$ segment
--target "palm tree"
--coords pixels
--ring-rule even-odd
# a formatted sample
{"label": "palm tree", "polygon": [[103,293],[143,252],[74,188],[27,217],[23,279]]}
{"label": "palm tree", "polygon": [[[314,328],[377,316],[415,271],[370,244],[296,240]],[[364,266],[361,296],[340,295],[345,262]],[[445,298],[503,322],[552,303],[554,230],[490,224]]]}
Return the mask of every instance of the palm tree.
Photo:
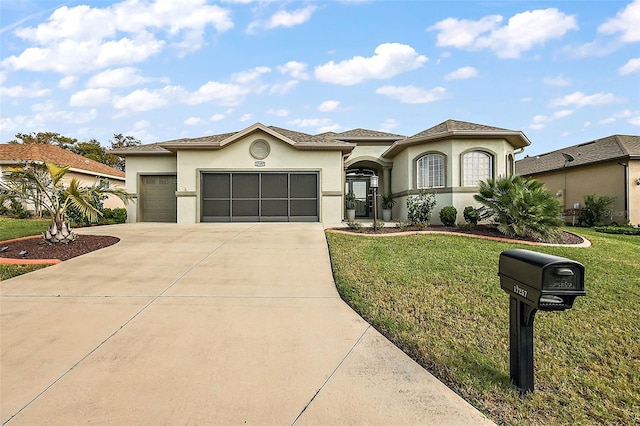
{"label": "palm tree", "polygon": [[562,223],[561,216],[561,206],[557,199],[545,189],[541,182],[531,179],[526,179],[520,176],[514,175],[493,180],[481,181],[479,193],[473,197],[482,204],[487,213],[494,218],[500,231],[510,237],[518,236],[523,237],[530,237],[540,241],[551,241],[557,234]]}
{"label": "palm tree", "polygon": [[70,166],[60,166],[50,163],[41,164],[37,163],[26,163],[23,167],[8,168],[0,182],[0,198],[18,197],[32,205],[36,211],[47,211],[53,220],[48,229],[43,235],[44,240],[50,243],[68,243],[75,240],[77,236],[67,223],[67,212],[71,207],[91,222],[96,222],[103,213],[91,203],[96,197],[102,197],[108,195],[114,195],[121,199],[125,204],[133,198],[130,194],[120,188],[104,188],[97,183],[91,186],[83,186],[76,178],[72,178],[66,186],[63,179],[69,170]]}

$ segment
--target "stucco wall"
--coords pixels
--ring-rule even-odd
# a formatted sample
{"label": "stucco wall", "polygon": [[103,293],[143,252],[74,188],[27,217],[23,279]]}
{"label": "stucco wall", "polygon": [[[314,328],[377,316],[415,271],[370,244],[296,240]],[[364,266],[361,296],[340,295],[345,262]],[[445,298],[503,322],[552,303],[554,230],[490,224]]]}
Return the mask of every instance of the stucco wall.
{"label": "stucco wall", "polygon": [[513,147],[507,141],[500,139],[474,140],[463,139],[450,139],[411,146],[398,153],[393,159],[392,180],[392,192],[399,195],[393,210],[393,218],[407,219],[406,199],[409,193],[417,191],[416,172],[415,168],[416,160],[424,154],[435,152],[446,155],[445,171],[446,177],[446,187],[435,190],[437,203],[432,216],[432,224],[440,224],[439,213],[443,206],[452,205],[457,209],[458,213],[456,222],[464,221],[463,214],[464,208],[470,205],[476,207],[481,206],[473,197],[477,192],[477,187],[461,187],[462,169],[461,165],[463,153],[473,150],[482,150],[493,154],[494,162],[494,177],[504,176],[509,169],[507,163],[507,156],[513,153]]}
{"label": "stucco wall", "polygon": [[[299,150],[284,142],[263,133],[254,133],[219,150],[179,150],[177,158],[178,192],[181,196],[178,199],[178,223],[194,223],[200,221],[200,171],[252,171],[256,172],[277,171],[318,171],[320,182],[320,221],[327,223],[334,223],[342,221],[342,151],[321,151]],[[251,143],[257,139],[265,139],[270,144],[270,154],[263,160],[257,160],[251,156],[249,151]],[[265,162],[263,167],[256,166],[256,161]]]}
{"label": "stucco wall", "polygon": [[127,222],[137,222],[138,212],[138,203],[137,203],[139,179],[140,175],[148,175],[157,173],[164,174],[176,173],[176,157],[172,156],[128,156],[126,159],[126,191],[134,195],[134,201],[129,203],[126,207],[127,209]]}
{"label": "stucco wall", "polygon": [[551,193],[556,195],[565,209],[570,209],[579,203],[580,207],[584,207],[584,195],[605,195],[616,198],[611,207],[611,213],[606,219],[607,223],[612,222],[623,223],[625,216],[625,186],[624,182],[625,172],[624,168],[616,162],[599,164],[576,168],[569,168],[557,171],[531,176],[542,183]]}

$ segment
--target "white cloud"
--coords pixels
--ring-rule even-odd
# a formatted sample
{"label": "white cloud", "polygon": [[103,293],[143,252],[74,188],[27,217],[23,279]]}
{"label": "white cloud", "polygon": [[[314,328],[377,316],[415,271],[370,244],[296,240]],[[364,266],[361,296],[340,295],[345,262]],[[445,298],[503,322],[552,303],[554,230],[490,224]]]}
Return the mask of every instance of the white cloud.
{"label": "white cloud", "polygon": [[477,76],[478,72],[476,68],[470,66],[466,66],[458,69],[450,73],[445,76],[445,80],[468,79]]}
{"label": "white cloud", "polygon": [[412,104],[421,104],[428,103],[440,100],[446,98],[446,89],[439,87],[429,90],[422,88],[409,85],[410,86],[384,86],[377,89],[376,93],[388,96],[403,103]]}
{"label": "white cloud", "polygon": [[329,124],[322,126],[321,126],[316,129],[316,133],[321,134],[321,133],[332,132],[337,133],[341,131],[343,127],[336,123],[337,124]]}
{"label": "white cloud", "polygon": [[91,77],[86,86],[91,88],[95,87],[112,88],[127,87],[148,82],[152,79],[140,75],[140,70],[133,67],[124,67],[122,68],[109,69]]}
{"label": "white cloud", "polygon": [[283,109],[269,109],[267,112],[267,114],[279,117],[285,117],[289,116],[290,113],[289,110]]}
{"label": "white cloud", "polygon": [[627,121],[628,123],[636,126],[640,126],[640,114],[639,114],[635,117],[631,118],[628,120]]}
{"label": "white cloud", "polygon": [[71,75],[63,78],[59,80],[58,85],[58,87],[64,89],[68,89],[72,87],[78,81],[78,77],[76,76]]}
{"label": "white cloud", "polygon": [[246,122],[252,119],[252,115],[247,113],[247,114],[242,115],[239,120],[241,122]]}
{"label": "white cloud", "polygon": [[624,110],[623,110],[608,117],[599,121],[598,124],[604,125],[605,124],[609,124],[617,121],[621,119],[625,119],[628,118],[633,119],[633,117],[638,115],[639,113],[638,111]]}
{"label": "white cloud", "polygon": [[640,41],[640,0],[635,0],[617,13],[615,18],[610,18],[598,27],[598,32],[607,35],[620,34],[620,40],[624,42],[636,42]]}
{"label": "white cloud", "polygon": [[190,126],[200,125],[206,123],[202,118],[196,117],[190,117],[186,119],[185,118],[184,123],[185,125]]}
{"label": "white cloud", "polygon": [[167,91],[163,90],[149,90],[145,88],[136,90],[125,96],[119,96],[114,98],[113,103],[114,108],[121,110],[133,111],[137,112],[146,111],[163,108],[169,104],[169,100],[167,96]]}
{"label": "white cloud", "polygon": [[545,85],[561,87],[568,86],[572,83],[570,80],[560,75],[559,76],[553,77],[546,77],[542,80]]}
{"label": "white cloud", "polygon": [[164,36],[173,41],[172,46],[189,51],[199,49],[204,43],[205,27],[212,26],[219,32],[227,31],[233,27],[229,11],[216,5],[209,5],[203,0],[189,0],[178,2],[169,0],[147,1],[126,0],[103,8],[92,7],[85,5],[70,7],[64,6],[55,10],[46,21],[35,27],[19,28],[14,34],[32,44],[21,53],[7,58],[1,62],[3,66],[18,70],[44,71],[50,70],[62,73],[74,72],[78,73],[115,65],[140,62],[162,51],[168,43],[155,38]]}
{"label": "white cloud", "polygon": [[343,85],[353,85],[369,79],[387,79],[402,73],[419,68],[428,60],[426,56],[420,55],[410,46],[397,43],[387,43],[379,45],[375,50],[374,56],[367,58],[359,56],[337,63],[333,61],[315,68],[315,77],[324,82]]}
{"label": "white cloud", "polygon": [[380,131],[385,132],[392,133],[394,130],[400,126],[400,124],[397,120],[393,119],[386,119],[382,124],[379,129]]}
{"label": "white cloud", "polygon": [[575,17],[566,15],[555,8],[522,12],[512,16],[504,26],[499,26],[504,17],[497,15],[492,15],[484,17],[477,21],[461,20],[450,18],[440,21],[427,29],[431,31],[438,31],[437,40],[437,45],[441,47],[453,47],[473,50],[490,49],[500,58],[518,58],[522,53],[530,50],[535,46],[542,45],[550,40],[560,38],[568,31],[578,29]]}
{"label": "white cloud", "polygon": [[289,92],[298,85],[299,81],[297,80],[291,80],[287,82],[280,84],[274,84],[270,87],[269,92],[270,94],[283,95]]}
{"label": "white cloud", "polygon": [[627,63],[618,69],[618,73],[621,75],[626,75],[640,72],[640,58],[633,58],[635,59],[630,59]]}
{"label": "white cloud", "polygon": [[271,73],[271,68],[264,66],[259,66],[261,67],[256,67],[250,70],[240,72],[236,73],[231,76],[231,80],[236,83],[241,84],[250,84],[260,80],[260,77],[264,74]]}
{"label": "white cloud", "polygon": [[317,128],[323,126],[329,126],[333,124],[330,118],[309,118],[307,119],[296,119],[288,122],[288,124],[295,126],[304,128],[309,127],[315,127]]}
{"label": "white cloud", "polygon": [[578,91],[561,98],[553,99],[549,104],[550,107],[567,106],[573,105],[577,107],[591,106],[609,104],[614,102],[617,100],[612,93],[598,93],[591,95],[587,95],[579,91]]}
{"label": "white cloud", "polygon": [[110,89],[104,88],[98,88],[96,89],[88,89],[77,92],[72,95],[69,102],[69,106],[80,107],[93,106],[97,106],[105,104],[109,102],[111,97],[111,93]]}
{"label": "white cloud", "polygon": [[273,29],[279,27],[291,27],[300,25],[310,20],[317,7],[311,4],[310,6],[292,11],[281,10],[272,15],[266,22],[256,21],[252,22],[246,30],[250,33],[260,29]]}
{"label": "white cloud", "polygon": [[555,111],[552,115],[548,116],[542,115],[537,115],[533,117],[532,123],[529,127],[535,130],[539,130],[545,127],[547,123],[566,117],[573,114],[574,110],[563,110],[559,111]]}
{"label": "white cloud", "polygon": [[216,121],[220,121],[226,118],[227,117],[223,114],[215,114],[209,118],[209,120],[214,122]]}
{"label": "white cloud", "polygon": [[32,85],[31,87],[18,86],[9,87],[3,86],[0,87],[0,96],[4,97],[15,98],[38,98],[48,96],[51,94],[51,89],[46,89],[40,88],[36,85]]}
{"label": "white cloud", "polygon": [[216,103],[220,105],[233,106],[241,104],[245,97],[250,93],[251,89],[245,86],[233,84],[222,83],[210,81],[200,87],[197,91],[190,93],[185,97],[184,102],[189,105],[193,105],[211,102]]}
{"label": "white cloud", "polygon": [[289,61],[284,65],[276,67],[282,74],[291,76],[292,78],[300,80],[305,80],[309,79],[309,75],[307,72],[307,64],[295,61]]}
{"label": "white cloud", "polygon": [[333,112],[339,109],[340,103],[341,102],[333,100],[329,100],[324,102],[323,102],[318,106],[318,110],[322,112]]}

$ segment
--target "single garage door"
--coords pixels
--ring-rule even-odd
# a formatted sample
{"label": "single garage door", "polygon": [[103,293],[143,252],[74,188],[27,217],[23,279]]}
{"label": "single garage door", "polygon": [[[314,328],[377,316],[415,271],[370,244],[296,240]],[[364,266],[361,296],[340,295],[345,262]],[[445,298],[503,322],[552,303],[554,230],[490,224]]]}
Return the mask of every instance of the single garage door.
{"label": "single garage door", "polygon": [[148,176],[141,176],[141,181],[139,199],[140,207],[141,221],[146,222],[177,222],[177,199],[175,194],[177,189],[177,179],[175,175],[150,175]]}
{"label": "single garage door", "polygon": [[319,221],[318,172],[264,172],[260,173],[246,172],[203,172],[201,176],[202,199],[201,210],[201,222],[284,221],[315,222]]}

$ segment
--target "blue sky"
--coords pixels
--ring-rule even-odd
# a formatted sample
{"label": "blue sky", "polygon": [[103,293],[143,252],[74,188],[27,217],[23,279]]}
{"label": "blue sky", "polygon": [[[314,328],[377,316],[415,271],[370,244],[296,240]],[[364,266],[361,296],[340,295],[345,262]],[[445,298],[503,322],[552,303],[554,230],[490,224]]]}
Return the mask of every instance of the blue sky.
{"label": "blue sky", "polygon": [[10,141],[17,132],[51,131],[82,140],[94,138],[106,145],[114,133],[132,135],[146,143],[236,131],[258,122],[312,134],[363,128],[411,136],[449,118],[523,131],[533,143],[524,154],[537,154],[615,134],[640,134],[640,0],[628,1],[265,1],[145,0],[65,2],[54,1],[12,0],[0,2],[0,142]]}

